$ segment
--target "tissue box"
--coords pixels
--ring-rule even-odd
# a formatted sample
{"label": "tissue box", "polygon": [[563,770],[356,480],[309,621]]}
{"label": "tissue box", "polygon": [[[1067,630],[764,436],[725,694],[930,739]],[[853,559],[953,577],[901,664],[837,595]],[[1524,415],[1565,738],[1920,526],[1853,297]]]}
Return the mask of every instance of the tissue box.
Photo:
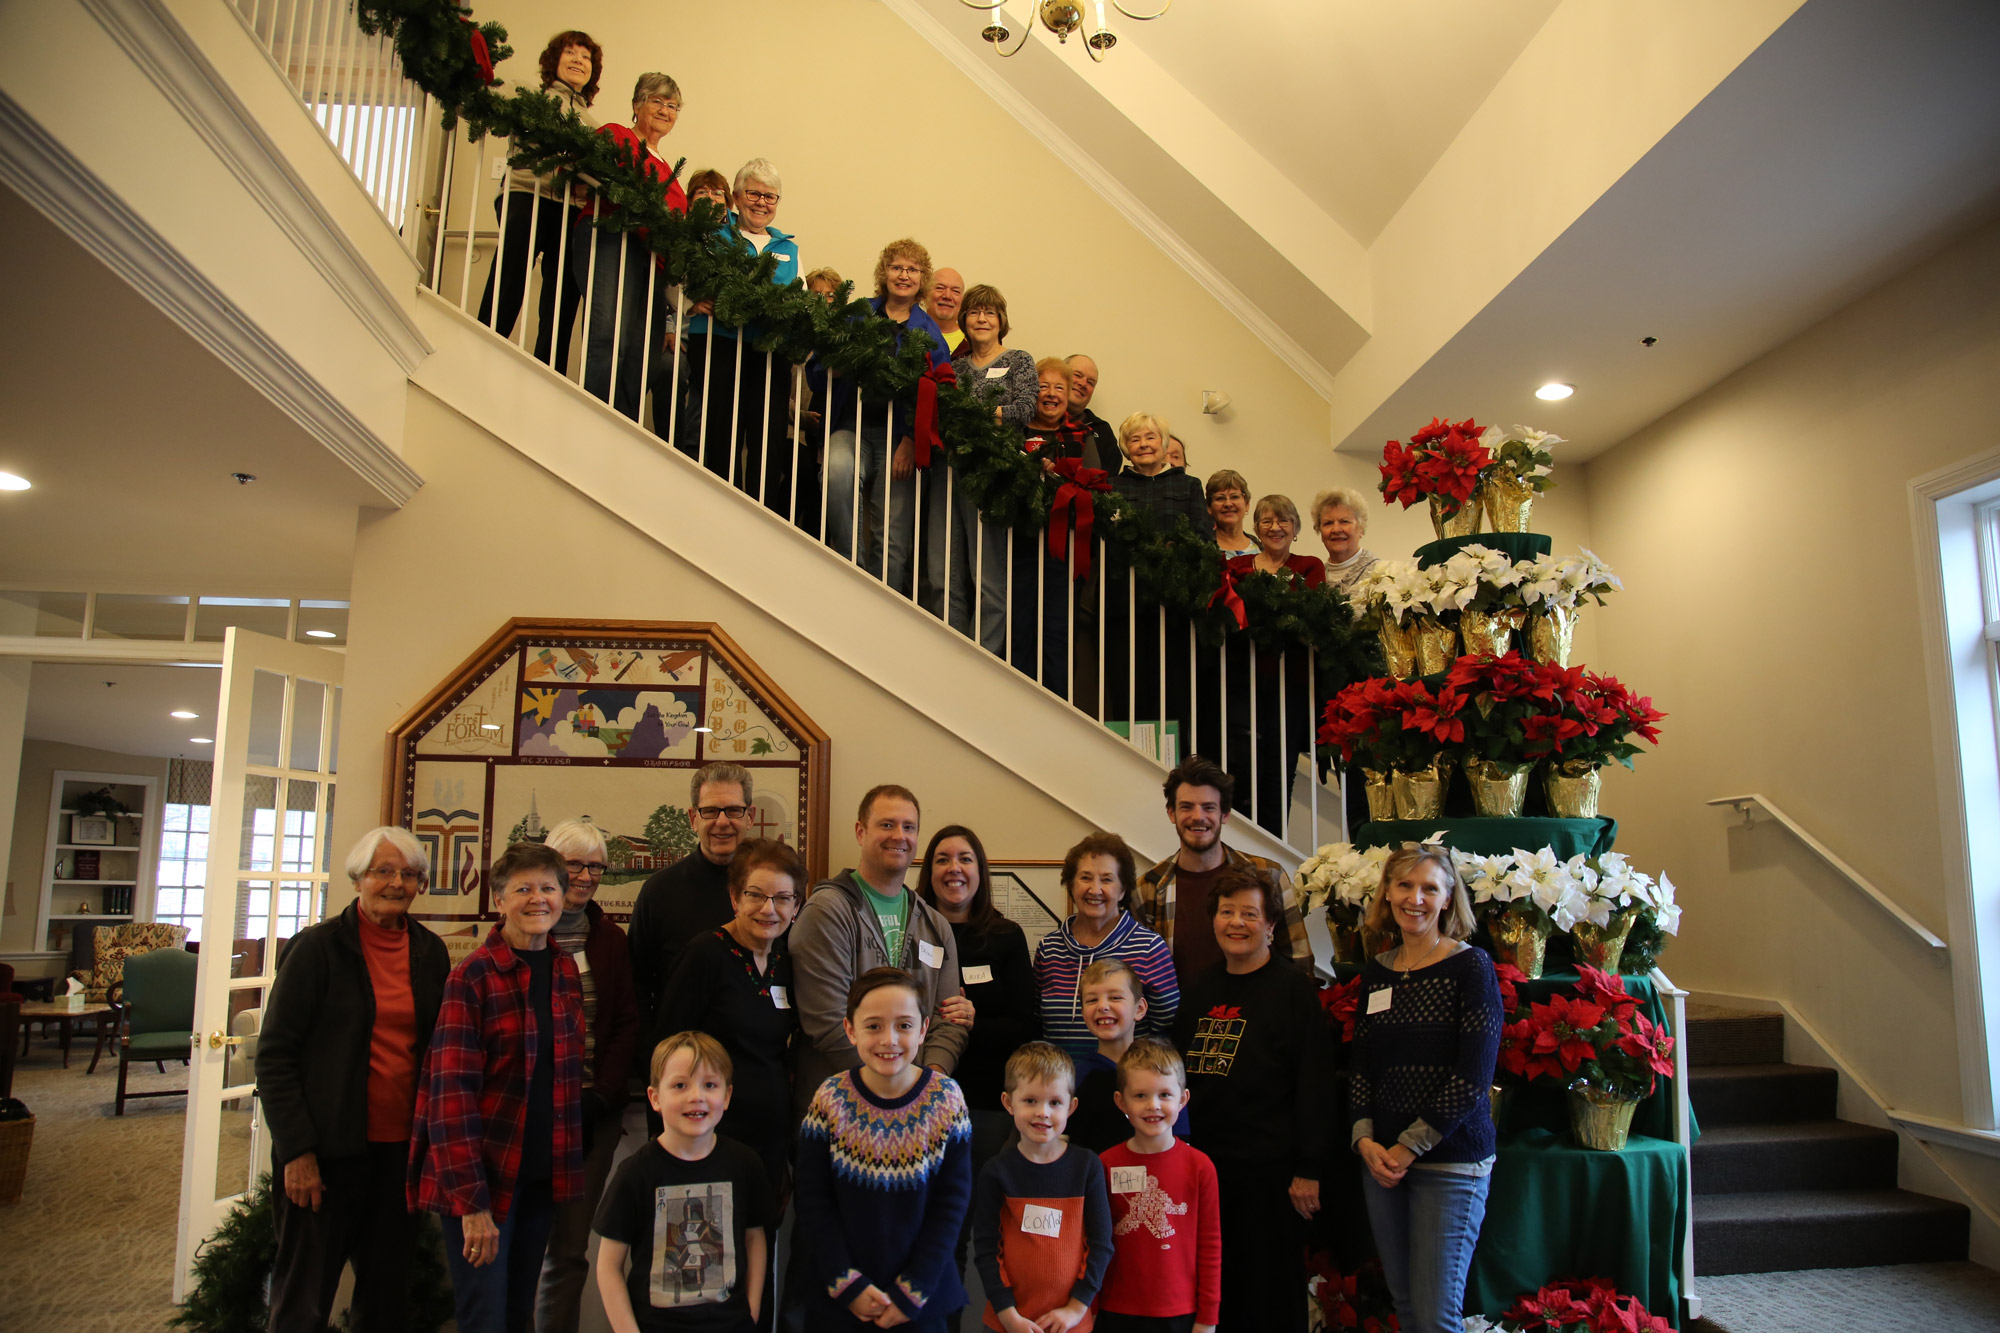
{"label": "tissue box", "polygon": [[68,1013],[81,1013],[85,1006],[86,998],[82,990],[65,994],[60,1000]]}

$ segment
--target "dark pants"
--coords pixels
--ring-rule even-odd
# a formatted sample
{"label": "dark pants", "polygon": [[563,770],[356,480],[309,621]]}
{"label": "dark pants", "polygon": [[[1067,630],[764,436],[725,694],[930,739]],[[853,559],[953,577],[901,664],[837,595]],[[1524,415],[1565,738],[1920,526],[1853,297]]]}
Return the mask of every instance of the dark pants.
{"label": "dark pants", "polygon": [[[492,325],[502,336],[512,337],[524,300],[530,272],[536,257],[541,261],[542,281],[537,300],[537,321],[534,349],[536,359],[554,366],[559,371],[567,371],[572,329],[582,293],[571,270],[562,261],[563,240],[576,208],[565,206],[560,197],[542,197],[518,189],[507,196],[499,248],[479,308],[478,320]],[[501,213],[501,200],[495,198],[496,217]],[[497,319],[494,307],[496,284],[498,291]],[[560,316],[556,313],[559,290],[561,297]]]}
{"label": "dark pants", "polygon": [[[1006,1147],[1015,1132],[1013,1120],[1006,1112],[988,1109],[969,1109],[972,1132],[972,1177],[977,1182],[986,1165]],[[972,1209],[968,1208],[954,1252],[955,1266],[963,1279],[966,1270],[972,1236]],[[948,1325],[954,1329],[961,1325],[954,1311]]]}
{"label": "dark pants", "polygon": [[583,1196],[566,1203],[556,1204],[539,1285],[535,1323],[538,1333],[574,1333],[579,1326],[581,1303],[585,1288],[592,1285],[586,1251],[596,1209],[609,1175],[622,1134],[622,1109],[591,1109],[603,1105],[596,1096],[586,1096],[586,1115],[595,1121],[590,1126],[590,1147],[582,1159]]}
{"label": "dark pants", "polygon": [[416,1220],[406,1209],[404,1189],[407,1142],[370,1144],[366,1155],[319,1160],[324,1195],[318,1212],[292,1204],[283,1191],[281,1167],[273,1170],[272,1199],[276,1238],[268,1327],[272,1333],[325,1333],[343,1268],[351,1261],[356,1272],[350,1318],[357,1333],[403,1329],[407,1321],[409,1273],[417,1229]]}
{"label": "dark pants", "polygon": [[684,339],[683,378],[688,387],[675,432],[677,448],[719,476],[730,478],[732,453],[735,459],[735,484],[784,518],[792,516],[793,460],[785,413],[791,383],[791,367],[730,336],[703,334]]}
{"label": "dark pants", "polygon": [[1302,1333],[1306,1326],[1306,1278],[1304,1264],[1304,1223],[1292,1207],[1288,1193],[1292,1175],[1289,1164],[1225,1159],[1214,1157],[1218,1184],[1219,1219],[1228,1259],[1222,1264],[1220,1333]]}
{"label": "dark pants", "polygon": [[573,279],[587,296],[583,387],[634,421],[639,421],[650,364],[663,346],[668,308],[664,289],[648,243],[634,232],[599,231],[591,219],[579,217],[571,230],[569,266]]}
{"label": "dark pants", "polygon": [[[1289,809],[1298,761],[1311,745],[1313,689],[1306,650],[1297,649],[1281,653],[1252,646],[1246,635],[1232,635],[1225,647],[1228,662],[1227,703],[1229,740],[1225,769],[1237,777],[1234,807],[1268,830],[1282,835],[1284,820]],[[1255,688],[1254,708],[1251,699],[1253,679]],[[1254,763],[1255,781],[1248,780]],[[1202,730],[1210,730],[1205,718]]]}
{"label": "dark pants", "polygon": [[445,1250],[453,1287],[458,1333],[526,1333],[533,1325],[535,1296],[555,1212],[551,1181],[518,1184],[505,1218],[499,1221],[498,1255],[491,1263],[475,1268],[465,1260],[463,1217],[444,1218]]}

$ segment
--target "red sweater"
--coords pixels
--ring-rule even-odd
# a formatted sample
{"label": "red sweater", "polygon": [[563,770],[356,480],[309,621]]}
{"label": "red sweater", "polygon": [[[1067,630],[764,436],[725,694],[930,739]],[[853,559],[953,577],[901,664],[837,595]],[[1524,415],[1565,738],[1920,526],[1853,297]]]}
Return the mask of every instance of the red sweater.
{"label": "red sweater", "polygon": [[[1309,587],[1319,587],[1326,583],[1325,563],[1316,557],[1294,554],[1287,558],[1286,565],[1294,582],[1301,579]],[[1256,572],[1254,563],[1257,557],[1254,553],[1230,558],[1227,562],[1229,569],[1240,577]]]}
{"label": "red sweater", "polygon": [[[625,147],[633,156],[635,163],[651,177],[665,185],[664,200],[671,211],[685,214],[689,205],[680,180],[674,179],[669,183],[670,163],[648,150],[643,139],[628,125],[609,124],[599,128],[598,133],[609,137]],[[593,191],[590,199],[578,209],[584,216],[595,216],[601,205],[608,213],[617,207]]]}
{"label": "red sweater", "polygon": [[[1156,1154],[1138,1154],[1122,1143],[1100,1154],[1108,1176],[1115,1248],[1097,1306],[1107,1312],[1155,1318],[1175,1318],[1193,1311],[1197,1325],[1219,1322],[1221,1240],[1217,1178],[1210,1158],[1179,1139],[1170,1150]],[[1127,1171],[1144,1172],[1143,1187],[1136,1189]]]}

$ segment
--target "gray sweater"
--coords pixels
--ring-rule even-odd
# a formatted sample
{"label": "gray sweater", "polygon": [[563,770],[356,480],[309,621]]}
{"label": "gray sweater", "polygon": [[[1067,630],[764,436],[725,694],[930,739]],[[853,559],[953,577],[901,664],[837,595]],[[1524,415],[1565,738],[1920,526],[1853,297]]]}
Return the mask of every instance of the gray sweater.
{"label": "gray sweater", "polygon": [[1024,350],[1007,349],[984,369],[974,366],[969,356],[962,354],[953,359],[952,366],[959,384],[984,402],[999,406],[1001,423],[1019,428],[1027,425],[1034,417],[1038,383],[1034,358]]}

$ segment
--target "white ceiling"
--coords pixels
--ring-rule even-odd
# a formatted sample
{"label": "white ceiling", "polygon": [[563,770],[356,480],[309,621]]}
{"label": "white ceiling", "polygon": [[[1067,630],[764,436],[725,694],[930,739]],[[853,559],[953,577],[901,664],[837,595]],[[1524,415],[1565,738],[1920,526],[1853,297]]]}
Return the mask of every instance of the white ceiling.
{"label": "white ceiling", "polygon": [[[221,672],[211,668],[162,666],[100,665],[39,662],[33,664],[26,722],[26,737],[139,756],[210,759],[214,746],[192,744],[190,737],[203,736],[213,739]],[[197,720],[179,720],[168,716],[175,709],[198,712]]]}

